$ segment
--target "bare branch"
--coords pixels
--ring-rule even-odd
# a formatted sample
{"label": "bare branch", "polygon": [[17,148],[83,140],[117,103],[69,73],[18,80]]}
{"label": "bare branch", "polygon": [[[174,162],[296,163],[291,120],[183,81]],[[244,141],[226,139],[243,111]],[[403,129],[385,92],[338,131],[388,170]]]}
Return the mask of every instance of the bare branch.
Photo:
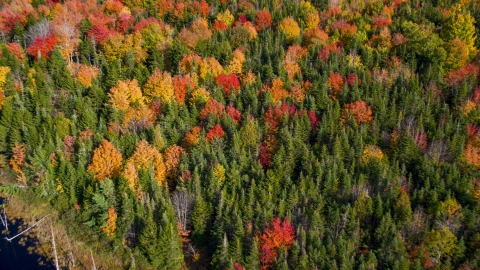
{"label": "bare branch", "polygon": [[25,230],[11,238],[6,238],[8,237],[3,238],[10,242],[14,239],[21,235],[22,235],[28,231],[33,228],[41,222],[45,217],[50,216],[48,215],[47,215],[43,217],[34,224]]}

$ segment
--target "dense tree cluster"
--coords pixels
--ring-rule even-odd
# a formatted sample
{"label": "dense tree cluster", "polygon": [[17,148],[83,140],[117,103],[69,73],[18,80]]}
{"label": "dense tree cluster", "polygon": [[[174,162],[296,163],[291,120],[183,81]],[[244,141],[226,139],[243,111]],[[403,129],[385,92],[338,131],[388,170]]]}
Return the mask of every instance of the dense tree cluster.
{"label": "dense tree cluster", "polygon": [[452,0],[289,1],[285,0],[107,0],[103,1],[85,0],[7,0],[0,5],[0,165],[13,177],[0,187],[22,185],[22,193],[46,200],[77,233],[75,238],[115,252],[124,261],[125,270],[133,265],[140,269],[425,269],[480,269],[480,96],[478,55],[480,23],[480,6],[476,1]]}

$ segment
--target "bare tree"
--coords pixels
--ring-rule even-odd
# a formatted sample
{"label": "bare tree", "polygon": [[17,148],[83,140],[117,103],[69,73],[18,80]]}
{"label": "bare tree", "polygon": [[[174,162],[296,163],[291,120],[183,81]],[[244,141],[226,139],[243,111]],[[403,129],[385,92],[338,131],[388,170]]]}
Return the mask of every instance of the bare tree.
{"label": "bare tree", "polygon": [[26,36],[27,44],[30,44],[36,37],[40,37],[44,38],[48,36],[52,31],[52,27],[51,22],[45,19],[43,19],[28,29],[25,35]]}
{"label": "bare tree", "polygon": [[53,225],[51,224],[50,223],[51,230],[52,244],[54,253],[55,261],[55,266],[57,270],[61,269],[59,267],[59,265],[57,253],[55,238],[53,229]]}
{"label": "bare tree", "polygon": [[448,146],[445,142],[441,140],[436,140],[438,141],[433,141],[428,148],[427,153],[427,154],[433,161],[437,163],[446,159],[447,158],[448,150]]}
{"label": "bare tree", "polygon": [[192,195],[185,191],[176,190],[172,195],[172,202],[177,220],[180,228],[182,231],[186,231],[188,226],[190,225],[191,218],[191,214],[193,209],[194,199]]}

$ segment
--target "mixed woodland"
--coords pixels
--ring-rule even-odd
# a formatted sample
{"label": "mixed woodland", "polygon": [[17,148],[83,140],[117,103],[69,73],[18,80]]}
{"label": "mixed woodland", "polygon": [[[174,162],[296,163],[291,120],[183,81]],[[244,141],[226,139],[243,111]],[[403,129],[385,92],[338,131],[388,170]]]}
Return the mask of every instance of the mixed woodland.
{"label": "mixed woodland", "polygon": [[[0,0],[0,166],[2,171],[1,194],[43,206],[58,215],[72,241],[81,241],[91,248],[88,255],[109,254],[113,269],[480,269],[480,64],[479,60],[480,2],[469,0],[257,0]],[[73,267],[68,255],[60,261],[62,267]]]}

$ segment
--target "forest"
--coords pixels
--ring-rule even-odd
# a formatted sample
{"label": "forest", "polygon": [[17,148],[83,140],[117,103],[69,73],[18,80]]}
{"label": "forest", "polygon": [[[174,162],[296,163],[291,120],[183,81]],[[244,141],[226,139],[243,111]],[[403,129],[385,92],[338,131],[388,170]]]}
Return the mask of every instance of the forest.
{"label": "forest", "polygon": [[480,269],[480,55],[480,2],[471,0],[63,0],[0,0],[0,196],[17,202],[13,207],[55,213],[56,223],[63,224],[68,243],[83,243],[83,248],[59,249],[60,269],[92,269],[88,262],[79,265],[82,249],[104,269],[463,269]]}

